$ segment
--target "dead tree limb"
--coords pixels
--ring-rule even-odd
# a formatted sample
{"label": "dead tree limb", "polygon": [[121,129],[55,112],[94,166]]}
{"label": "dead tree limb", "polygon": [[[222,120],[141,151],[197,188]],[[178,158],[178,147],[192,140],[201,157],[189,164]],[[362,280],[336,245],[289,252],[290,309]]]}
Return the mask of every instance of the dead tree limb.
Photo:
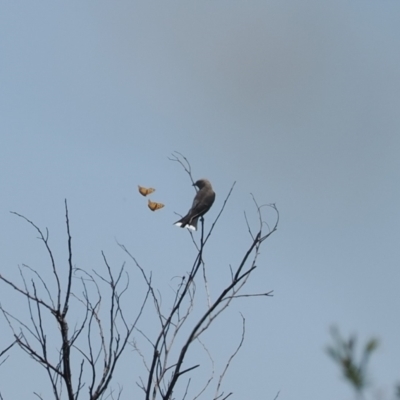
{"label": "dead tree limb", "polygon": [[[117,273],[113,272],[104,253],[102,254],[106,272],[104,276],[95,271],[92,273],[73,266],[73,250],[67,202],[65,200],[65,216],[67,236],[67,250],[68,256],[66,277],[60,273],[62,266],[56,261],[49,243],[49,233],[47,229],[43,231],[29,219],[18,213],[13,213],[27,222],[37,231],[49,257],[54,282],[46,281],[38,271],[26,265],[19,267],[22,286],[1,275],[0,281],[7,285],[28,302],[29,321],[22,320],[0,305],[0,309],[12,332],[17,345],[47,371],[55,400],[61,399],[61,394],[65,392],[68,400],[77,400],[83,388],[87,386],[90,400],[100,399],[109,387],[119,360],[127,345],[133,330],[142,314],[150,292],[145,295],[137,315],[133,322],[128,322],[121,301],[129,286],[129,277],[123,264]],[[58,338],[59,350],[53,351],[54,346],[49,344],[49,338]],[[104,302],[109,309],[107,314],[100,313],[100,307]],[[70,321],[81,318],[79,324],[71,329]],[[73,375],[73,368],[78,362],[79,367]],[[53,320],[54,324],[49,323],[49,318]]]}
{"label": "dead tree limb", "polygon": [[[154,340],[149,339],[149,334],[145,334],[140,330],[152,347],[151,363],[146,362],[147,379],[140,379],[139,387],[143,390],[146,400],[171,400],[175,398],[173,394],[182,377],[192,372],[198,367],[197,363],[184,367],[187,354],[193,343],[199,341],[202,334],[210,327],[212,323],[229,305],[232,301],[245,297],[267,297],[272,295],[272,291],[253,294],[240,293],[247,282],[250,275],[254,272],[262,243],[273,233],[277,230],[279,219],[279,212],[274,204],[267,205],[277,213],[276,221],[272,229],[265,223],[262,212],[265,205],[259,206],[253,197],[259,222],[257,230],[253,233],[246,215],[245,217],[251,240],[246,251],[236,267],[231,269],[231,278],[221,290],[215,299],[211,299],[207,287],[207,281],[203,256],[207,248],[207,244],[217,224],[234,189],[235,182],[230,189],[216,218],[207,232],[205,230],[204,219],[201,217],[200,239],[196,239],[193,233],[189,231],[193,243],[197,252],[191,268],[187,275],[179,282],[172,304],[166,314],[161,306],[150,278],[129,251],[122,244],[121,247],[141,271],[153,299],[157,316],[160,323],[160,330]],[[201,266],[203,269],[203,282],[207,296],[207,306],[195,322],[188,322],[195,303],[197,276]],[[243,317],[243,324],[242,337],[239,345],[229,358],[218,380],[214,399],[227,399],[231,394],[220,394],[221,383],[232,360],[242,346],[245,334]],[[188,175],[193,184],[192,168],[187,158],[178,152],[174,152],[170,160],[179,163]],[[214,378],[214,368],[211,376],[200,393],[192,398],[197,399]],[[189,378],[183,392],[183,399],[188,396],[189,386],[193,379]],[[179,332],[184,325],[188,331],[186,338],[178,337]],[[143,358],[143,354],[135,340],[134,347]],[[202,343],[203,349],[207,347]],[[268,231],[264,232],[266,226]]]}

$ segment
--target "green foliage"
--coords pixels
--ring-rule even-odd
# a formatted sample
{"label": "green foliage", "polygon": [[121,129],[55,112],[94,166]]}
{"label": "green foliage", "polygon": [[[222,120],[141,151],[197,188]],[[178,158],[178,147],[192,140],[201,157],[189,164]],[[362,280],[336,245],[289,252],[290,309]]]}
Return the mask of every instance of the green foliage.
{"label": "green foliage", "polygon": [[345,379],[354,389],[359,397],[361,397],[364,390],[368,385],[367,367],[371,354],[375,351],[378,346],[378,340],[374,338],[370,339],[365,345],[361,354],[361,358],[357,361],[356,350],[357,339],[355,335],[350,336],[347,340],[341,336],[337,327],[331,327],[331,333],[334,343],[328,346],[326,350],[329,355],[339,366]]}

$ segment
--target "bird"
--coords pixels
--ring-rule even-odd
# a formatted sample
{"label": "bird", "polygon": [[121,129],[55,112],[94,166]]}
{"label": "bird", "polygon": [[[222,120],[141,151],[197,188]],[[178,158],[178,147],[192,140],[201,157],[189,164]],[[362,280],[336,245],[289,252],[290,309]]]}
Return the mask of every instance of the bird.
{"label": "bird", "polygon": [[178,221],[173,224],[182,228],[186,227],[191,230],[197,230],[197,223],[199,218],[208,212],[214,202],[216,196],[211,184],[207,179],[199,179],[192,185],[198,187],[199,189],[196,194],[191,208],[185,216]]}

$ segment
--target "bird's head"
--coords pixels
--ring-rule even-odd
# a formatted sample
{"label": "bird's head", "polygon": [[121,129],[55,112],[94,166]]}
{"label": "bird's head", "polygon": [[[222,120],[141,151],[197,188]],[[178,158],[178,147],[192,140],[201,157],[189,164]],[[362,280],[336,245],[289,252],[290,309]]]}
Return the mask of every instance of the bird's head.
{"label": "bird's head", "polygon": [[196,181],[193,185],[193,186],[197,186],[200,190],[201,189],[206,186],[211,187],[211,186],[210,182],[206,179],[200,179]]}

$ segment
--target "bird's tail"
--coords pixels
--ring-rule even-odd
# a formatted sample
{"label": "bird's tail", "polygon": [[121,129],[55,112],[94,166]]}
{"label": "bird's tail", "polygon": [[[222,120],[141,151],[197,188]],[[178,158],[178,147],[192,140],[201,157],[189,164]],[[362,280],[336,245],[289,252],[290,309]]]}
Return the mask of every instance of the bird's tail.
{"label": "bird's tail", "polygon": [[186,216],[173,224],[177,226],[183,228],[185,227],[191,230],[195,231],[197,230],[197,226],[198,218],[191,219]]}

